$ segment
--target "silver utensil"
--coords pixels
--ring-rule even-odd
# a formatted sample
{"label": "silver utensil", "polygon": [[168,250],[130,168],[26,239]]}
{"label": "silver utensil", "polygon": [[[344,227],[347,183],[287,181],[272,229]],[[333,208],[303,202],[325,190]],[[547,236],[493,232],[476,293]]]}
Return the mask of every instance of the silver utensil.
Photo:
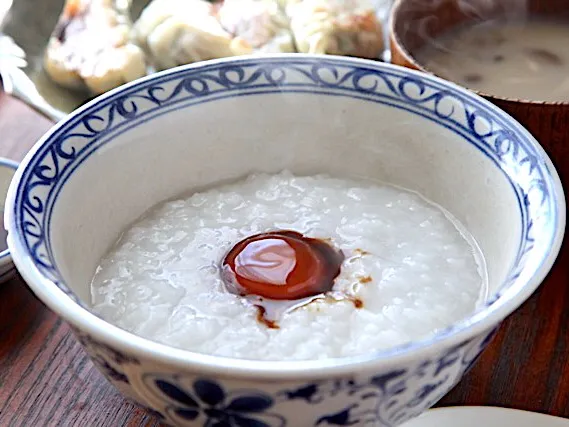
{"label": "silver utensil", "polygon": [[17,45],[12,38],[4,34],[0,33],[0,77],[2,81],[3,88],[5,92],[21,100],[36,109],[37,111],[51,119],[58,121],[65,116],[65,114],[51,106],[38,92],[35,85],[22,69],[28,65],[24,50]]}

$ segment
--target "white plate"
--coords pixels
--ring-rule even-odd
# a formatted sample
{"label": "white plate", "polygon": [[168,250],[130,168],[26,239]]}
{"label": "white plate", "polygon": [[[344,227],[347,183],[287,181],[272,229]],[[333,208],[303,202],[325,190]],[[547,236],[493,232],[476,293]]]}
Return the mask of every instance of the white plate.
{"label": "white plate", "polygon": [[402,427],[569,427],[569,419],[560,418],[536,413],[503,408],[491,407],[450,407],[431,410],[417,418],[404,424]]}
{"label": "white plate", "polygon": [[[3,90],[24,101],[49,118],[57,121],[89,99],[91,95],[78,91],[71,91],[53,83],[43,70],[43,58],[44,50],[64,5],[64,0],[0,0],[0,72],[4,85]],[[150,0],[127,0],[130,6],[131,18],[135,21]],[[385,22],[393,0],[373,0],[380,18]],[[386,46],[388,46],[388,36],[386,31]]]}

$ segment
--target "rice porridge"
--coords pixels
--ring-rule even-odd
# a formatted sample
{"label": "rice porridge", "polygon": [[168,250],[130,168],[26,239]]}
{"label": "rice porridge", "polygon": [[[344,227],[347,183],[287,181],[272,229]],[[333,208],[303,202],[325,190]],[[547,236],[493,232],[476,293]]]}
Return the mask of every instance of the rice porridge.
{"label": "rice porridge", "polygon": [[[324,176],[298,177],[285,172],[275,175],[256,174],[243,181],[194,194],[187,198],[164,203],[150,210],[123,234],[98,267],[92,283],[93,310],[109,322],[143,337],[183,349],[221,356],[261,360],[296,360],[340,357],[384,349],[424,337],[469,315],[486,296],[486,274],[482,257],[474,241],[463,228],[443,210],[414,193],[377,183],[337,179]],[[263,286],[256,295],[232,291],[224,272],[241,274],[237,262],[243,254],[227,255],[248,240],[247,248],[265,247],[254,262],[281,268],[288,265],[283,277],[302,276],[300,258],[294,259],[294,250],[305,250],[321,270],[334,270],[323,282],[316,282],[306,275],[295,284],[302,291],[288,302],[282,294],[263,294]],[[299,284],[304,280],[318,290],[305,295]],[[262,283],[258,273],[248,284]],[[317,242],[322,251],[309,252]],[[276,235],[274,230],[288,230]],[[318,287],[329,282],[329,288]]]}

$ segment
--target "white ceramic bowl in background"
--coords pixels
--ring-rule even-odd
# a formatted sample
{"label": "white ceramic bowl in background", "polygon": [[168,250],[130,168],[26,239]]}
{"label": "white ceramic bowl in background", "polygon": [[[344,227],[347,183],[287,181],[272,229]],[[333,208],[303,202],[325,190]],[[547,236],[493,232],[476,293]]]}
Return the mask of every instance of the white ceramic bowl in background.
{"label": "white ceramic bowl in background", "polygon": [[[0,210],[4,211],[4,205],[10,183],[18,167],[18,163],[8,159],[0,157],[0,198],[1,202]],[[0,251],[0,283],[2,283],[14,276],[15,270],[9,250],[3,241],[1,247],[6,247],[5,250]],[[0,232],[0,239],[4,239],[5,232],[4,234],[3,228]]]}
{"label": "white ceramic bowl in background", "polygon": [[[163,72],[117,89],[89,103],[53,128],[25,158],[10,189],[6,215],[10,245],[16,265],[35,294],[72,325],[81,343],[107,378],[125,394],[155,411],[165,422],[173,425],[301,427],[305,426],[362,425],[395,426],[423,412],[445,394],[471,366],[503,320],[534,292],[551,267],[561,245],[565,224],[565,200],[557,172],[534,138],[509,116],[472,93],[440,79],[390,65],[357,59],[300,55],[280,55],[213,61]],[[151,206],[181,193],[242,177],[254,171],[277,172],[286,168],[298,174],[325,173],[382,180],[417,191],[448,209],[475,235],[488,263],[490,294],[482,307],[468,318],[419,341],[385,351],[347,358],[297,362],[249,361],[198,354],[162,345],[136,336],[107,323],[89,311],[90,281],[99,260],[123,228]]]}

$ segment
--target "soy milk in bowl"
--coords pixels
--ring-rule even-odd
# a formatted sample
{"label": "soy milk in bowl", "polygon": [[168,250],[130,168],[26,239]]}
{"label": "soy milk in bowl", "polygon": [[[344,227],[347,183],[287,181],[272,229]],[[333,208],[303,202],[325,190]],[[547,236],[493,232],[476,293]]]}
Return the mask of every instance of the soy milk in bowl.
{"label": "soy milk in bowl", "polygon": [[536,18],[522,21],[510,21],[490,20],[477,23],[467,23],[438,37],[417,52],[415,58],[428,70],[447,79],[479,92],[505,98],[552,102],[569,102],[569,20],[564,21],[541,19]]}

